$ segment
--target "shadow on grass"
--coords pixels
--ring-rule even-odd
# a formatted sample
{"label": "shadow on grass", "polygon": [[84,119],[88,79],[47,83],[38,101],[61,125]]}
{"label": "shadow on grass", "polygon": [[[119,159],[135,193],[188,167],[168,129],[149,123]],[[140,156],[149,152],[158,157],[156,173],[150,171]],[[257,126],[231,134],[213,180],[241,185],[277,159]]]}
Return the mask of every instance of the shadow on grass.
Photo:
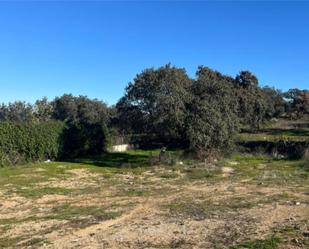
{"label": "shadow on grass", "polygon": [[113,167],[117,168],[122,167],[129,167],[133,168],[150,166],[150,161],[152,157],[153,157],[151,153],[135,153],[137,154],[129,153],[107,153],[105,154],[100,156],[96,156],[88,158],[83,158],[74,160],[73,162],[78,163],[86,164],[94,166],[103,167]]}

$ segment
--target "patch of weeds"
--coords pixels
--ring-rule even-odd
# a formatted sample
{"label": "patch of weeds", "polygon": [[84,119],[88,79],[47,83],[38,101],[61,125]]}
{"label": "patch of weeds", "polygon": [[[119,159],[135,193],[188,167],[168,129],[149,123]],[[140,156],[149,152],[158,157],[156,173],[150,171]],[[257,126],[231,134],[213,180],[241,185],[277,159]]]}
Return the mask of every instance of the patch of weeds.
{"label": "patch of weeds", "polygon": [[235,170],[235,174],[230,175],[230,179],[234,181],[238,181],[244,179],[251,179],[250,182],[253,183],[263,183],[264,186],[300,186],[298,187],[309,186],[305,183],[309,181],[309,172],[307,169],[306,171],[305,162],[301,160],[274,159],[268,156],[262,155],[257,155],[239,154],[231,157],[230,159],[236,162],[235,166],[228,163],[230,162],[224,159],[221,163],[222,165],[231,167]]}
{"label": "patch of weeds", "polygon": [[187,245],[191,245],[191,243],[188,243],[185,239],[182,238],[178,239],[174,239],[171,243],[170,241],[169,248],[180,248],[184,246],[184,245],[189,246]]}
{"label": "patch of weeds", "polygon": [[130,188],[126,188],[128,189],[125,189],[117,193],[116,196],[125,196],[129,197],[140,196],[147,196],[151,193],[148,190],[144,189]]}
{"label": "patch of weeds", "polygon": [[179,175],[175,172],[164,172],[159,175],[160,178],[169,179],[173,179],[178,177]]}
{"label": "patch of weeds", "polygon": [[224,199],[216,202],[208,200],[194,199],[189,199],[178,202],[171,203],[163,206],[164,208],[168,208],[171,215],[174,216],[181,216],[187,218],[192,218],[196,220],[201,220],[212,217],[217,216],[223,215],[228,212],[237,212],[242,209],[249,209],[255,207],[256,203],[246,197],[232,197],[234,198]]}
{"label": "patch of weeds", "polygon": [[164,206],[164,207],[169,209],[169,213],[173,216],[187,218],[191,218],[195,220],[201,220],[206,219],[208,215],[207,210],[204,205],[197,205],[196,203],[186,202],[179,202],[177,203],[173,203],[165,205]]}
{"label": "patch of weeds", "polygon": [[0,248],[6,248],[16,246],[17,244],[25,239],[24,237],[0,237]]}
{"label": "patch of weeds", "polygon": [[24,188],[26,189],[21,188],[15,191],[15,193],[21,196],[29,198],[40,198],[45,195],[57,194],[66,195],[70,194],[72,191],[72,190],[64,188],[54,187],[56,188],[46,187],[44,188]]}
{"label": "patch of weeds", "polygon": [[23,247],[21,248],[27,247],[34,248],[46,242],[48,242],[47,241],[41,238],[35,238],[27,239],[29,238],[22,236],[24,237],[0,237],[0,248],[14,247],[15,248],[18,244],[18,247]]}
{"label": "patch of weeds", "polygon": [[286,244],[291,244],[291,243],[295,245],[300,246],[300,245],[305,248],[309,248],[309,241],[304,232],[307,231],[307,222],[306,220],[302,220],[300,221],[296,221],[290,222],[284,225],[282,225],[278,227],[273,228],[273,233],[277,236],[283,238],[282,241]]}
{"label": "patch of weeds", "polygon": [[186,174],[186,178],[190,180],[203,180],[213,178],[219,174],[219,170],[217,169],[210,170],[208,169],[196,169],[192,168],[194,169],[189,169],[185,170]]}
{"label": "patch of weeds", "polygon": [[272,238],[264,240],[258,240],[246,242],[238,245],[232,246],[231,245],[230,249],[242,249],[246,248],[251,249],[277,249],[281,240],[281,239],[276,237],[272,237]]}
{"label": "patch of weeds", "polygon": [[26,247],[34,248],[34,246],[36,247],[40,245],[42,245],[42,244],[47,242],[47,240],[41,238],[35,237],[37,238],[32,238],[24,242],[19,244],[19,246]]}
{"label": "patch of weeds", "polygon": [[52,208],[51,213],[47,216],[43,217],[43,219],[48,219],[67,220],[70,226],[79,227],[85,227],[91,224],[94,224],[104,220],[112,219],[122,214],[119,212],[107,212],[98,206],[94,206],[78,207],[67,204],[59,206]]}

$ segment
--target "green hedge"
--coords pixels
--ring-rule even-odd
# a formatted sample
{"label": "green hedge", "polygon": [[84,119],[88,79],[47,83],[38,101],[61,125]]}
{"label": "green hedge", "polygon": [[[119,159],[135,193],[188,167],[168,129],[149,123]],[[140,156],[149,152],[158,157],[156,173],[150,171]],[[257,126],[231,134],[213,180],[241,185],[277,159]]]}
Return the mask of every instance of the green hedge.
{"label": "green hedge", "polygon": [[65,123],[58,121],[47,121],[49,122],[37,123],[24,123],[2,122],[0,124],[0,165],[13,165],[33,161],[52,159],[56,159],[62,154],[63,140],[63,133],[65,129]]}

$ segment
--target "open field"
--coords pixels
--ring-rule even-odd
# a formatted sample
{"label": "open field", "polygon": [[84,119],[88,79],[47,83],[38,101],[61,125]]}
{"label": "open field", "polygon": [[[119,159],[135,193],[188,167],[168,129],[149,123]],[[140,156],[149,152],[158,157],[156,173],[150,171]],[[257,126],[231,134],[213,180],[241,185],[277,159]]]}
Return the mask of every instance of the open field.
{"label": "open field", "polygon": [[261,129],[255,132],[243,132],[238,135],[237,140],[246,142],[251,141],[267,141],[271,142],[280,141],[290,141],[294,142],[305,141],[309,141],[309,129],[291,129],[269,128],[267,129]]}
{"label": "open field", "polygon": [[236,155],[213,164],[197,163],[186,161],[168,166],[149,166],[149,159],[157,155],[158,151],[133,151],[123,154],[110,154],[103,157],[90,160],[81,160],[75,163],[57,162],[0,169],[0,248],[234,248],[309,248],[309,170],[304,161],[275,160],[267,157],[256,157],[248,155]]}

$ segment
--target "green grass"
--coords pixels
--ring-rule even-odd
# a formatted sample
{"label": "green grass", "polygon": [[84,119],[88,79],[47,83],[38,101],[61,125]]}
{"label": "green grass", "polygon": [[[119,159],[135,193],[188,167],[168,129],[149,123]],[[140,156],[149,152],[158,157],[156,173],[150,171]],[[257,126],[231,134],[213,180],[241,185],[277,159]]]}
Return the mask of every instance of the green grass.
{"label": "green grass", "polygon": [[208,180],[216,176],[220,173],[218,169],[210,169],[212,170],[205,168],[191,168],[193,169],[188,169],[184,171],[186,174],[186,178],[189,180],[194,180],[192,181],[199,180]]}
{"label": "green grass", "polygon": [[237,135],[237,140],[241,142],[260,141],[267,141],[271,142],[282,141],[290,141],[294,142],[303,141],[309,141],[309,129],[285,129],[273,128],[270,128],[266,129],[261,129],[257,131],[253,131],[247,130]]}
{"label": "green grass", "polygon": [[72,190],[64,188],[54,187],[35,188],[30,188],[32,187],[24,189],[19,189],[16,191],[14,191],[17,195],[30,198],[40,198],[45,195],[57,194],[62,195],[67,195],[73,192],[72,191]]}
{"label": "green grass", "polygon": [[90,158],[79,159],[74,161],[75,162],[99,167],[116,168],[124,167],[131,168],[145,167],[150,166],[150,161],[152,157],[155,157],[159,155],[160,151],[158,150],[133,150],[125,153],[108,153],[104,155]]}
{"label": "green grass", "polygon": [[86,219],[88,215],[95,219],[100,221],[105,220],[112,219],[120,215],[120,213],[118,212],[107,212],[105,211],[106,207],[101,207],[100,205],[94,206],[89,206],[81,207],[75,206],[69,204],[65,204],[57,206],[53,208],[52,208],[48,216],[44,216],[43,219],[47,219],[68,220],[73,220]]}
{"label": "green grass", "polygon": [[242,249],[246,248],[251,249],[277,249],[279,246],[279,242],[280,244],[281,240],[280,238],[272,237],[272,238],[264,240],[258,240],[246,242],[241,244],[230,247],[230,249]]}
{"label": "green grass", "polygon": [[[230,167],[235,170],[235,174],[230,176],[231,180],[238,181],[244,179],[250,179],[250,183],[262,183],[266,185],[276,185],[301,186],[308,187],[307,183],[309,179],[309,169],[304,160],[273,159],[273,158],[263,155],[236,154],[231,157],[220,162],[221,165]],[[238,163],[236,165],[232,165],[228,162],[231,161]]]}
{"label": "green grass", "polygon": [[160,173],[159,176],[160,178],[167,179],[174,179],[179,177],[179,175],[175,172],[162,172],[164,173]]}
{"label": "green grass", "polygon": [[197,197],[193,199],[189,198],[175,201],[171,203],[162,206],[162,207],[169,210],[169,215],[179,217],[191,218],[197,220],[202,220],[208,218],[210,218],[215,215],[223,215],[227,212],[236,211],[243,209],[248,209],[253,207],[257,204],[251,200],[247,198],[237,197],[226,199],[219,201],[213,201],[206,198],[208,197],[203,197],[197,198]]}

